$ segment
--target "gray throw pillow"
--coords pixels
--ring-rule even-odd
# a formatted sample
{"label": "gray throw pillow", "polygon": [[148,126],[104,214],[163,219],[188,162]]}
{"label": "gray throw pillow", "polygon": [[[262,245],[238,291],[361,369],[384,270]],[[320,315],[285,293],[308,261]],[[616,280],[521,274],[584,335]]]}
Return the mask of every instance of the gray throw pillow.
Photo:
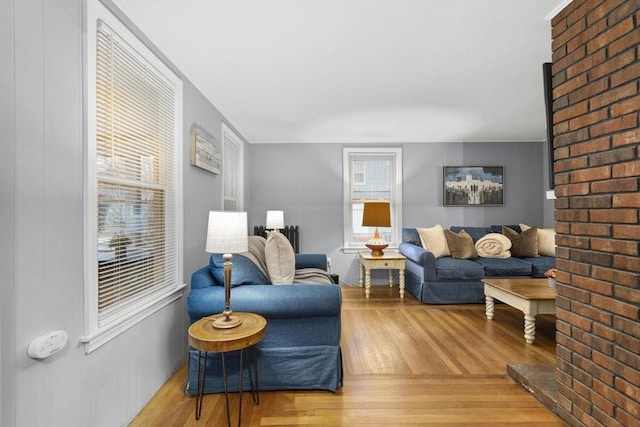
{"label": "gray throw pillow", "polygon": [[535,227],[530,228],[520,233],[508,227],[503,226],[502,233],[511,240],[512,244],[511,251],[511,256],[516,257],[524,258],[531,257],[539,257],[538,248],[537,235],[538,229]]}
{"label": "gray throw pillow", "polygon": [[472,237],[463,229],[457,234],[448,229],[444,231],[448,246],[452,257],[458,259],[473,259],[478,257],[478,256]]}

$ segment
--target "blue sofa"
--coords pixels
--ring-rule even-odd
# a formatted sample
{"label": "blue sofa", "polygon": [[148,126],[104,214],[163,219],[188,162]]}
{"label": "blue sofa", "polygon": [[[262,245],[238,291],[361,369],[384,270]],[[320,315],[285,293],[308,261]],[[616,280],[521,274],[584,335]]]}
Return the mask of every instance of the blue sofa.
{"label": "blue sofa", "polygon": [[[234,312],[252,312],[262,315],[267,321],[267,330],[264,339],[257,345],[259,384],[261,390],[317,389],[334,391],[342,386],[341,325],[341,292],[339,286],[332,284],[271,285],[268,280],[248,259],[240,255],[234,255],[233,260],[231,307]],[[208,264],[192,274],[187,306],[191,324],[203,317],[222,312],[224,305],[224,289],[221,256],[213,253]],[[223,392],[221,355],[213,353],[208,355],[204,393]],[[296,269],[313,268],[327,269],[327,259],[325,254],[296,254]],[[238,391],[239,351],[226,354],[226,363],[230,391]],[[187,391],[192,395],[196,394],[198,350],[189,348]],[[250,386],[246,370],[243,390],[248,390]]]}
{"label": "blue sofa", "polygon": [[[420,237],[416,228],[403,228],[403,242],[399,246],[399,252],[406,257],[405,284],[406,290],[417,298],[421,303],[439,304],[484,303],[484,286],[481,280],[488,277],[537,277],[542,278],[547,270],[555,266],[555,257],[544,256],[525,258],[493,258],[457,259],[447,256],[436,258],[433,253],[423,248]],[[473,227],[451,226],[451,231],[458,233],[463,229],[471,236],[474,242],[489,233],[501,233],[502,225],[494,225],[487,227]],[[508,226],[520,233],[520,227],[516,225]]]}

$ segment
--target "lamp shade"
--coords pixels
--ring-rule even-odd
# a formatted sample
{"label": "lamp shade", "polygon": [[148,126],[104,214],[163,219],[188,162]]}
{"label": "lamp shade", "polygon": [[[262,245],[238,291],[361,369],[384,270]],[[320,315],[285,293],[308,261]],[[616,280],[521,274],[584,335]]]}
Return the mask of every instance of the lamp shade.
{"label": "lamp shade", "polygon": [[390,203],[387,201],[365,201],[364,205],[362,226],[391,227],[390,209]]}
{"label": "lamp shade", "polygon": [[266,229],[284,229],[284,212],[281,210],[268,210],[266,214]]}
{"label": "lamp shade", "polygon": [[211,253],[238,253],[248,251],[247,212],[219,211],[209,211],[208,230],[206,244],[206,252]]}

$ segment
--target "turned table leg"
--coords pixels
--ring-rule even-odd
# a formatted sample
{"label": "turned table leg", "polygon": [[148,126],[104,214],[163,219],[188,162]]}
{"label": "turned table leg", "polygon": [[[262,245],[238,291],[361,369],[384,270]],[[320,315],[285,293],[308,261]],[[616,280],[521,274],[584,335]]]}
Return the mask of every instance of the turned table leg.
{"label": "turned table leg", "polygon": [[365,297],[368,298],[369,298],[370,294],[371,282],[371,277],[370,270],[369,268],[365,268]]}
{"label": "turned table leg", "polygon": [[485,296],[486,304],[486,316],[488,320],[492,320],[494,315],[494,301],[493,297],[492,297],[488,295]]}
{"label": "turned table leg", "polygon": [[532,344],[535,338],[535,315],[529,314],[524,314],[524,335],[525,339],[528,344]]}

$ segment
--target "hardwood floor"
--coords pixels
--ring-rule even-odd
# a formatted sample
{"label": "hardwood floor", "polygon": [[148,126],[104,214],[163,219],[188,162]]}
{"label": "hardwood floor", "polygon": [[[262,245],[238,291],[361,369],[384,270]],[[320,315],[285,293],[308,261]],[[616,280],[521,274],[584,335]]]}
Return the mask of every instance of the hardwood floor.
{"label": "hardwood floor", "polygon": [[[526,344],[523,335],[523,314],[505,304],[497,304],[494,320],[487,321],[482,304],[437,306],[420,304],[409,293],[403,301],[397,297],[397,287],[373,286],[370,299],[365,300],[363,288],[343,286],[343,325],[342,342],[344,370],[344,387],[336,393],[321,391],[296,391],[260,392],[260,405],[254,406],[249,393],[244,393],[242,420],[244,426],[515,426],[565,426],[563,422],[506,375],[506,363],[537,364],[555,364],[555,317],[547,315],[537,317],[535,344]],[[132,422],[130,426],[226,426],[224,396],[217,394],[205,395],[201,420],[195,421],[195,398],[183,394],[187,366],[182,366],[157,393]],[[235,393],[231,398],[232,426],[237,424],[238,398]]]}

